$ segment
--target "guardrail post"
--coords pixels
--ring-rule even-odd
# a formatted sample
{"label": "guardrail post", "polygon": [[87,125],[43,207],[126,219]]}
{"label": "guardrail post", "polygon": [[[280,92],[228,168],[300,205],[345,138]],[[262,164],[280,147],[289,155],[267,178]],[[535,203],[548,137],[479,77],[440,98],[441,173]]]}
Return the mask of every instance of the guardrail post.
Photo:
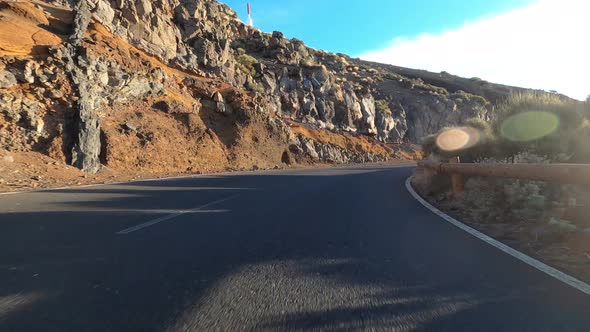
{"label": "guardrail post", "polygon": [[[460,193],[464,191],[463,180],[462,175],[458,173],[452,173],[451,176],[451,180],[453,193]],[[449,159],[449,163],[453,164],[460,163],[460,159],[457,155],[457,157],[453,157]]]}

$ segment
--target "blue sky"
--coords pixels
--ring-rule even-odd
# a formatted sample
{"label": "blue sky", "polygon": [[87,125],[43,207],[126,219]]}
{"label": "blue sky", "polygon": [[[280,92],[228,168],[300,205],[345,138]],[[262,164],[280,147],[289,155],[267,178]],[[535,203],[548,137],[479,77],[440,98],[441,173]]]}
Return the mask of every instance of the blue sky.
{"label": "blue sky", "polygon": [[590,45],[588,41],[590,0],[330,0],[225,0],[238,14],[243,21],[247,22],[246,3],[252,4],[254,26],[266,32],[281,31],[287,36],[299,38],[309,46],[333,52],[340,52],[367,60],[438,72],[443,71],[465,77],[478,77],[492,82],[537,89],[554,90],[583,101],[590,92],[590,85],[587,80],[590,75]]}
{"label": "blue sky", "polygon": [[247,22],[246,3],[251,2],[255,26],[266,32],[277,30],[283,32],[288,38],[295,37],[301,39],[309,46],[329,51],[349,54],[354,56],[387,46],[396,37],[411,37],[424,33],[433,33],[461,26],[467,21],[473,20],[482,16],[505,11],[530,2],[529,0],[361,0],[227,0],[223,1],[234,9],[243,21]]}

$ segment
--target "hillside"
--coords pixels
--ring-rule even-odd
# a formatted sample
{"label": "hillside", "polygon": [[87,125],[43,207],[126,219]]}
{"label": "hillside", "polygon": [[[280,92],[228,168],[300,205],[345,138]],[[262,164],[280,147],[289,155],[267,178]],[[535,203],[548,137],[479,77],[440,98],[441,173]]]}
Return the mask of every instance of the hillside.
{"label": "hillside", "polygon": [[280,32],[266,33],[244,25],[230,8],[213,0],[170,0],[125,2],[112,0],[67,1],[0,1],[0,190],[11,190],[33,186],[39,187],[171,174],[213,172],[226,170],[272,168],[323,163],[374,162],[418,157],[411,144],[445,126],[460,124],[470,118],[490,119],[495,103],[518,89],[476,80],[367,62],[306,47],[301,40],[284,38]]}

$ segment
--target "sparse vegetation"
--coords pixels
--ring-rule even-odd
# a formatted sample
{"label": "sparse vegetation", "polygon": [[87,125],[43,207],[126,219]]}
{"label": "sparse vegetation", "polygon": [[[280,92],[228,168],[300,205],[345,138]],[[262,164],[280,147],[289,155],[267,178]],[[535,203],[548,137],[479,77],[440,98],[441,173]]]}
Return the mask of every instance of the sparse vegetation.
{"label": "sparse vegetation", "polygon": [[446,95],[448,95],[448,91],[444,88],[425,83],[420,79],[417,79],[414,84],[414,88],[437,94]]}
{"label": "sparse vegetation", "polygon": [[400,75],[393,73],[386,73],[383,77],[386,79],[398,81],[400,81],[404,79],[404,77]]}
{"label": "sparse vegetation", "polygon": [[[587,210],[582,212],[576,202],[586,205],[590,200],[590,192],[574,186],[524,180],[480,177],[467,177],[464,187],[465,192],[452,194],[449,176],[444,174],[417,173],[415,183],[417,189],[446,210],[455,212],[460,211],[462,219],[485,231],[493,232],[533,252],[555,253],[557,247],[567,248],[570,242],[578,240],[586,226]],[[466,120],[464,125],[478,130],[482,138],[478,145],[459,151],[449,152],[441,151],[436,144],[437,134],[423,138],[423,149],[433,158],[444,159],[458,154],[463,162],[492,163],[519,163],[590,162],[590,148],[586,145],[590,138],[590,124],[587,103],[577,102],[557,94],[535,93],[513,94],[497,107],[495,120],[490,122],[477,118]],[[552,129],[530,139],[514,139],[528,136],[507,135],[506,129],[507,123],[523,133],[546,128]],[[565,250],[559,248],[560,255],[570,261],[580,259],[587,261],[584,251],[577,247]],[[540,126],[534,122],[549,123],[548,127]],[[560,258],[559,263],[571,267]]]}
{"label": "sparse vegetation", "polygon": [[466,194],[461,196],[460,202],[464,209],[470,214],[472,219],[482,223],[505,223],[514,221],[520,223],[535,222],[543,217],[543,211],[547,202],[546,197],[541,194],[545,191],[546,184],[542,182],[523,181],[519,180],[480,178],[477,177],[468,179],[465,185]]}
{"label": "sparse vegetation", "polygon": [[401,75],[394,73],[387,73],[383,75],[383,78],[400,82],[403,87],[411,89],[417,89],[437,94],[448,95],[448,91],[444,88],[425,83],[422,79],[410,79]]}
{"label": "sparse vegetation", "polygon": [[237,59],[237,65],[239,69],[243,72],[252,75],[256,74],[255,73],[254,64],[258,63],[257,59],[247,54],[240,54]]}
{"label": "sparse vegetation", "polygon": [[263,85],[256,82],[251,82],[247,83],[247,88],[250,90],[255,92],[259,94],[264,94],[265,92]]}
{"label": "sparse vegetation", "polygon": [[565,109],[575,108],[575,103],[558,95],[540,92],[528,92],[526,93],[517,93],[510,95],[510,97],[500,104],[497,109],[499,113],[511,113],[509,114],[525,111],[529,111],[532,109],[540,110],[559,111]]}
{"label": "sparse vegetation", "polygon": [[375,103],[375,108],[377,112],[378,113],[384,116],[391,116],[392,113],[387,101],[383,100],[376,100]]}
{"label": "sparse vegetation", "polygon": [[[498,117],[495,123],[494,130],[498,137],[499,151],[508,157],[520,152],[529,152],[544,156],[553,161],[566,161],[589,162],[590,160],[582,157],[589,154],[584,138],[590,137],[590,133],[587,116],[581,104],[558,95],[543,93],[525,93],[513,95],[498,107]],[[515,141],[506,136],[506,129],[512,119],[528,112],[532,120],[541,116],[554,118],[556,123],[554,130],[537,139],[519,141]],[[532,124],[525,123],[515,123],[522,126],[521,132]]]}
{"label": "sparse vegetation", "polygon": [[462,90],[458,90],[458,91],[450,95],[452,99],[456,99],[458,98],[467,101],[474,101],[479,103],[483,105],[488,105],[489,103],[485,98],[481,96],[468,93]]}
{"label": "sparse vegetation", "polygon": [[[590,138],[590,121],[588,117],[590,113],[583,108],[583,103],[576,102],[557,95],[540,93],[527,93],[523,94],[515,94],[497,106],[494,120],[490,122],[477,118],[467,120],[464,125],[478,129],[482,138],[479,144],[464,150],[450,152],[440,151],[435,144],[436,136],[449,128],[444,128],[433,136],[423,138],[423,146],[426,152],[446,158],[452,155],[458,155],[463,159],[469,161],[478,161],[489,158],[512,161],[517,154],[525,152],[539,155],[555,162],[590,162],[590,149],[586,143]],[[554,128],[547,128],[545,133],[540,136],[529,139],[523,135],[527,134],[526,130],[544,130],[538,126],[551,126],[550,120],[554,122]],[[482,97],[459,91],[450,96],[469,100],[478,99]],[[541,123],[535,127],[535,122]]]}

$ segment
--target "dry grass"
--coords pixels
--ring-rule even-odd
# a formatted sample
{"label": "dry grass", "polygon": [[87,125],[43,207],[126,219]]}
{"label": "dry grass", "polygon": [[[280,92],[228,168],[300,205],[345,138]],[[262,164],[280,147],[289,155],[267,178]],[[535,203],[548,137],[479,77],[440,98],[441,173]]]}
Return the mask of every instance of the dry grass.
{"label": "dry grass", "polygon": [[497,106],[497,111],[499,115],[512,114],[527,111],[538,111],[561,112],[580,112],[584,109],[582,104],[563,97],[557,94],[537,92],[527,92],[523,93],[516,93],[511,95]]}

